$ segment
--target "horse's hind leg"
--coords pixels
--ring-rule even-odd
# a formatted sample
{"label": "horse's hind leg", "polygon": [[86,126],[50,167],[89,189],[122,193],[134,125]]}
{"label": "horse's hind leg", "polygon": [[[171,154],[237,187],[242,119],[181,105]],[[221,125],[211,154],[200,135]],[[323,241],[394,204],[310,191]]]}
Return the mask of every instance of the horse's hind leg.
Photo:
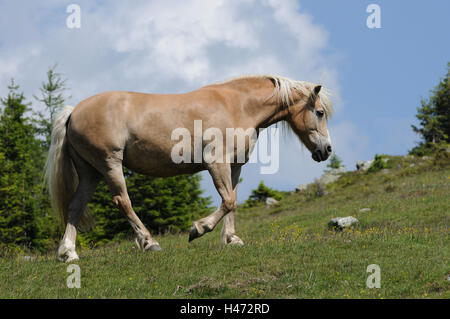
{"label": "horse's hind leg", "polygon": [[111,169],[106,172],[105,177],[110,189],[115,204],[127,219],[131,225],[136,234],[136,242],[140,249],[147,251],[159,251],[161,248],[156,240],[152,237],[150,233],[140,220],[133,210],[130,199],[127,192],[125,178],[124,178],[121,164],[115,164]]}
{"label": "horse's hind leg", "polygon": [[67,223],[64,235],[59,246],[57,253],[58,258],[60,261],[71,262],[78,260],[78,256],[75,250],[75,245],[77,233],[77,226],[84,211],[95,190],[100,178],[100,174],[77,154],[71,147],[70,150],[70,155],[76,169],[79,181],[76,192],[74,194],[71,200],[68,208]]}

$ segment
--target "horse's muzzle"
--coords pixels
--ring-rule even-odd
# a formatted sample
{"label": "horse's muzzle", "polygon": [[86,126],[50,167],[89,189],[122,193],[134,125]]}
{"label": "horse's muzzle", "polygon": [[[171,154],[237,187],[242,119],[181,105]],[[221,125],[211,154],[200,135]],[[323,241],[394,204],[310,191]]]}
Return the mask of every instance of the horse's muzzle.
{"label": "horse's muzzle", "polygon": [[312,152],[312,157],[315,161],[319,162],[327,160],[332,151],[331,145],[327,145],[324,149],[323,151],[319,149],[316,149],[316,150]]}

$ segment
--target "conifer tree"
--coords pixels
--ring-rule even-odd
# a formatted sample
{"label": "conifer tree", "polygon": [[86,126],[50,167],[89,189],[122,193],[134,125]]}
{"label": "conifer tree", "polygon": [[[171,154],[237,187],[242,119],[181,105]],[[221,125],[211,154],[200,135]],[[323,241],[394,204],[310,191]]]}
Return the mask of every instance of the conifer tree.
{"label": "conifer tree", "polygon": [[35,121],[37,129],[37,133],[43,138],[43,148],[48,151],[50,144],[53,121],[56,116],[65,104],[67,98],[64,94],[68,89],[66,86],[66,79],[63,79],[61,74],[55,71],[56,64],[47,71],[47,77],[46,82],[42,82],[40,90],[42,96],[33,96],[36,100],[42,103],[44,107],[44,111],[34,111],[37,118]]}
{"label": "conifer tree", "polygon": [[258,204],[263,202],[269,197],[273,198],[277,200],[281,200],[283,197],[282,193],[265,185],[263,181],[260,181],[259,185],[258,185],[257,189],[252,190],[252,192],[248,199],[246,201],[244,206],[248,207],[252,207]]}
{"label": "conifer tree", "polygon": [[342,161],[334,152],[330,159],[328,165],[327,163],[327,167],[333,169],[337,169],[343,166]]}
{"label": "conifer tree", "polygon": [[11,248],[22,246],[33,247],[33,242],[37,237],[38,230],[35,217],[38,210],[38,203],[37,198],[40,191],[39,182],[40,178],[39,169],[35,166],[41,156],[38,142],[34,137],[35,130],[26,114],[30,104],[26,104],[23,93],[18,93],[19,86],[15,84],[14,80],[10,81],[8,97],[1,99],[2,109],[0,116],[0,246]]}
{"label": "conifer tree", "polygon": [[413,130],[421,136],[422,141],[409,153],[420,155],[428,153],[434,150],[441,143],[450,143],[450,84],[449,80],[450,74],[450,63],[447,64],[447,73],[437,86],[431,91],[431,95],[429,99],[422,99],[421,103],[421,107],[417,108],[417,114],[416,116],[419,121],[419,126],[412,125]]}

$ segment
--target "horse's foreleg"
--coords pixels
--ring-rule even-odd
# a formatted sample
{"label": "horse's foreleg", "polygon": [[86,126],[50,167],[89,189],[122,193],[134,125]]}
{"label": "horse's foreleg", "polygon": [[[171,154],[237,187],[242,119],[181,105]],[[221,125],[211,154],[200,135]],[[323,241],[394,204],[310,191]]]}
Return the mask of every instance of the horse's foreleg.
{"label": "horse's foreleg", "polygon": [[191,228],[189,237],[189,241],[200,237],[206,233],[212,231],[223,217],[236,208],[236,199],[234,189],[238,181],[238,177],[234,186],[232,175],[232,170],[229,163],[214,163],[209,166],[208,170],[213,180],[214,184],[222,199],[222,202],[220,206],[215,212],[210,215],[195,222]]}
{"label": "horse's foreleg", "polygon": [[136,234],[136,242],[139,248],[144,251],[159,251],[161,248],[156,240],[152,237],[150,233],[135,213],[132,207],[130,199],[128,195],[121,165],[117,165],[106,173],[105,177],[108,184],[115,204],[123,215],[126,217]]}
{"label": "horse's foreleg", "polygon": [[[234,218],[236,209],[231,210],[224,218],[222,230],[222,240],[223,244],[236,245],[244,245],[243,241],[236,235],[235,231]],[[237,187],[241,170],[241,166],[237,167],[232,167],[232,180],[234,187],[234,197],[237,201]]]}
{"label": "horse's foreleg", "polygon": [[237,245],[241,246],[245,244],[244,243],[235,233],[234,222],[234,217],[235,211],[233,211],[229,213],[224,217],[224,222],[222,230],[222,243],[228,245]]}

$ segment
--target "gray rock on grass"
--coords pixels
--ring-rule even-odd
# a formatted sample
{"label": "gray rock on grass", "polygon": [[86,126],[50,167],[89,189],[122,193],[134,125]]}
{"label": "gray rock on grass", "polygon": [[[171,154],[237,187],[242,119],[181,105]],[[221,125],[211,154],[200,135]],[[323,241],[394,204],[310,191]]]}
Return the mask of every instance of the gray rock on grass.
{"label": "gray rock on grass", "polygon": [[373,160],[369,160],[367,161],[357,161],[356,163],[356,167],[358,171],[365,171],[369,169],[373,162]]}
{"label": "gray rock on grass", "polygon": [[333,182],[337,180],[341,175],[342,174],[346,172],[345,167],[338,167],[340,168],[332,169],[328,170],[324,172],[322,176],[320,177],[319,182],[320,182],[325,185]]}
{"label": "gray rock on grass", "polygon": [[358,223],[359,221],[355,218],[352,216],[349,216],[345,217],[339,217],[331,219],[329,223],[328,224],[329,227],[338,230],[342,230]]}
{"label": "gray rock on grass", "polygon": [[268,207],[276,205],[280,204],[278,203],[280,202],[275,199],[271,197],[267,197],[265,203],[267,207]]}

